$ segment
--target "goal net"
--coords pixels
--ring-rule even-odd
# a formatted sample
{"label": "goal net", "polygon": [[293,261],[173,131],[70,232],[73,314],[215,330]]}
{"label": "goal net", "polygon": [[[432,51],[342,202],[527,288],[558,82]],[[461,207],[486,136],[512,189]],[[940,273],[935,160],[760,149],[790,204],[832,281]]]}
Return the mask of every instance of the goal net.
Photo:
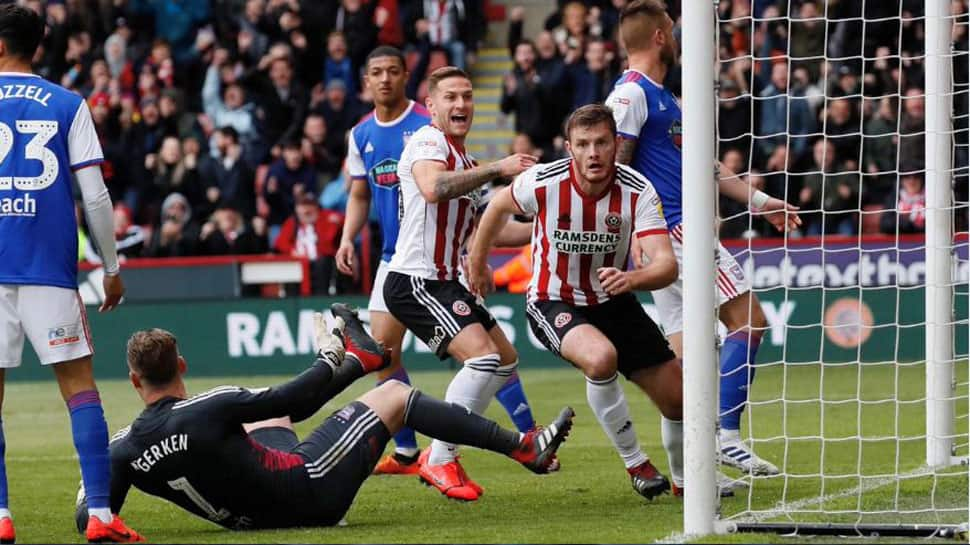
{"label": "goal net", "polygon": [[[741,481],[733,497],[721,499],[717,508],[722,528],[844,534],[931,532],[968,522],[968,378],[967,101],[968,38],[967,0],[781,0],[777,1],[721,0],[716,11],[716,150],[722,178],[734,172],[762,190],[800,207],[801,229],[781,234],[751,208],[720,195],[718,235],[740,263],[767,318],[749,401],[742,418],[742,436],[750,448],[782,470],[777,476],[746,476],[724,466],[717,469]],[[685,73],[685,109],[691,109],[691,83]],[[685,210],[705,195],[685,192]],[[689,283],[685,307],[692,305]]]}

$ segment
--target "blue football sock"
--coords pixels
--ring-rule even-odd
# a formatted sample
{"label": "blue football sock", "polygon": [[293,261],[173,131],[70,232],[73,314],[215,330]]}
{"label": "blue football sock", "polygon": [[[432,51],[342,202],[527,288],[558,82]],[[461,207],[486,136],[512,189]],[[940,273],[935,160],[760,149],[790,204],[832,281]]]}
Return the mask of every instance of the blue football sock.
{"label": "blue football sock", "polygon": [[[393,437],[396,447],[396,451],[403,451],[410,455],[417,451],[418,446],[415,433],[413,429],[407,426],[403,426]],[[403,367],[399,367],[393,374],[384,379],[379,381],[378,385],[392,379],[397,380],[409,385],[411,384],[408,373]]]}
{"label": "blue football sock", "polygon": [[514,424],[520,432],[526,432],[535,427],[535,423],[534,418],[519,377],[518,373],[514,372],[507,381],[496,394],[496,397],[508,413]]}
{"label": "blue football sock", "polygon": [[8,509],[9,505],[8,500],[8,489],[5,462],[5,439],[2,426],[2,420],[0,420],[0,509]]}
{"label": "blue football sock", "polygon": [[109,439],[107,426],[99,394],[95,389],[75,394],[67,403],[70,413],[74,443],[79,459],[83,483],[86,493],[89,510],[106,509],[110,507],[110,462],[108,448]]}
{"label": "blue football sock", "polygon": [[760,334],[742,330],[730,334],[724,341],[720,354],[720,427],[724,430],[739,430],[741,415],[747,403],[749,387],[753,381],[755,372],[754,362],[761,338]]}

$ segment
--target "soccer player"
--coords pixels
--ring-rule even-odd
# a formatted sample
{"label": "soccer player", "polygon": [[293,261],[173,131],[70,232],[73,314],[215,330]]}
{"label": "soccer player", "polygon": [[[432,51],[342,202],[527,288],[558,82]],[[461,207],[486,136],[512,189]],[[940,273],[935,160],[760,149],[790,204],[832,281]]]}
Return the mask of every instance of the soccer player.
{"label": "soccer player", "polygon": [[[451,66],[438,69],[429,76],[427,104],[433,121],[413,134],[402,152],[397,170],[403,207],[400,233],[384,284],[384,300],[391,314],[421,339],[443,360],[449,356],[464,364],[448,387],[445,399],[482,415],[492,398],[507,382],[518,365],[516,351],[488,311],[459,281],[459,267],[462,253],[473,229],[483,194],[481,186],[497,177],[516,175],[535,163],[536,158],[525,154],[515,154],[485,166],[477,166],[465,150],[464,141],[474,119],[473,89],[469,76],[462,70]],[[453,443],[437,440],[420,457],[419,478],[450,498],[473,502],[482,494],[482,488],[467,476],[456,458],[457,448]]]}
{"label": "soccer player", "polygon": [[[469,281],[472,292],[482,296],[488,291],[487,256],[497,234],[512,214],[533,215],[533,272],[527,296],[527,314],[532,333],[551,351],[581,370],[586,378],[587,401],[625,464],[635,490],[649,500],[671,488],[667,479],[657,471],[639,445],[617,371],[634,383],[655,403],[664,417],[663,440],[673,474],[682,471],[682,379],[680,362],[655,323],[648,316],[632,291],[665,287],[677,277],[677,266],[658,197],[649,181],[629,167],[615,164],[616,127],[610,110],[601,105],[587,105],[575,111],[566,122],[568,158],[530,168],[494,196],[483,214],[469,258]],[[637,238],[649,264],[631,271],[624,271],[632,238]]]}
{"label": "soccer player", "polygon": [[[606,102],[612,110],[621,139],[616,160],[631,166],[650,180],[659,193],[678,264],[682,261],[681,199],[682,195],[681,162],[681,109],[673,94],[662,85],[669,67],[677,61],[677,46],[673,34],[673,23],[662,0],[633,0],[621,11],[620,38],[628,54],[629,69],[621,75]],[[753,364],[767,323],[759,302],[742,270],[730,252],[720,245],[717,260],[717,285],[720,304],[719,317],[729,332],[721,351],[719,458],[722,463],[756,475],[775,475],[779,469],[751,451],[740,438],[740,419],[755,372]],[[747,205],[750,201],[753,211],[760,213],[779,230],[795,227],[801,223],[795,212],[797,208],[752,188],[747,181],[721,168],[724,176],[719,182],[720,193]],[[676,354],[682,355],[683,284],[679,277],[672,285],[652,292],[665,332]],[[640,266],[641,253],[634,248],[632,258]],[[680,486],[680,475],[674,475],[675,483]]]}
{"label": "soccer player", "polygon": [[[109,511],[108,435],[102,405],[92,373],[93,348],[83,304],[77,290],[77,227],[72,194],[71,170],[77,179],[91,231],[104,262],[104,301],[99,310],[108,312],[120,302],[124,292],[115,246],[112,207],[99,165],[104,159],[89,109],[80,96],[31,73],[31,60],[45,32],[45,21],[32,10],[12,3],[0,5],[0,241],[0,367],[0,399],[6,369],[20,365],[25,334],[43,365],[51,365],[70,414],[72,432],[84,483],[91,494],[91,517],[85,522],[88,540],[127,542],[140,540],[140,536]],[[0,542],[13,543],[16,536],[9,508],[4,452],[5,443],[0,427]]]}
{"label": "soccer player", "polygon": [[[416,131],[430,123],[431,116],[425,107],[407,98],[405,91],[409,78],[404,56],[398,49],[381,45],[367,56],[364,79],[374,98],[375,109],[351,130],[346,167],[352,179],[341,243],[336,256],[337,268],[345,274],[353,275],[354,259],[354,240],[367,221],[372,198],[376,207],[382,235],[382,255],[368,305],[372,335],[391,350],[391,366],[378,372],[378,384],[393,378],[409,385],[411,380],[401,362],[402,342],[406,329],[388,310],[383,298],[383,287],[397,240],[400,223],[400,198],[397,165],[406,142]],[[415,474],[418,470],[418,447],[413,430],[405,426],[394,436],[395,452],[383,458],[374,469],[376,474]],[[528,431],[536,426],[517,372],[513,373],[496,395],[520,431]]]}
{"label": "soccer player", "polygon": [[[292,380],[271,388],[249,389],[225,385],[189,398],[183,378],[187,368],[173,335],[157,328],[134,333],[127,342],[127,359],[132,385],[147,406],[134,422],[114,435],[111,444],[111,510],[119,513],[131,486],[169,501],[198,516],[232,530],[337,524],[349,509],[361,484],[371,473],[392,434],[406,424],[424,434],[505,454],[535,473],[545,473],[551,457],[569,433],[574,412],[568,407],[546,428],[525,434],[505,429],[463,407],[436,400],[396,380],[387,381],[331,415],[300,442],[290,423],[307,419],[359,377],[388,363],[383,347],[367,335],[356,314],[343,304],[335,304],[336,328],[330,331],[322,314],[314,315],[314,335],[319,351],[313,365]],[[84,519],[85,495],[79,491],[76,518]]]}

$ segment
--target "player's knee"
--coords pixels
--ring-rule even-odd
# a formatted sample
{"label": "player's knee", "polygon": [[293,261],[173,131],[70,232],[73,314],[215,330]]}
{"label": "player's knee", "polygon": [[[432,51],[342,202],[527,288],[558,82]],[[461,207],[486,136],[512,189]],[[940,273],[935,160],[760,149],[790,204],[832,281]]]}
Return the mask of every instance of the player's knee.
{"label": "player's knee", "polygon": [[615,348],[611,345],[600,345],[602,346],[591,347],[583,359],[582,366],[587,377],[598,380],[607,379],[615,375],[617,370],[617,353]]}
{"label": "player's knee", "polygon": [[412,390],[411,386],[397,379],[390,379],[377,387],[383,397],[387,399],[393,399],[400,402],[402,405],[406,403],[409,396]]}

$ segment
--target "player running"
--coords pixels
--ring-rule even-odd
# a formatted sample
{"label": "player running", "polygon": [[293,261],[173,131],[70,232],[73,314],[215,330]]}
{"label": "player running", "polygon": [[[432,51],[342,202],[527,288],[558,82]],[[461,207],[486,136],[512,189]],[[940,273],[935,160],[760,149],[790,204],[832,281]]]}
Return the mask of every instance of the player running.
{"label": "player running", "polygon": [[[659,201],[651,184],[631,168],[615,164],[616,128],[610,110],[601,105],[587,105],[573,112],[566,124],[568,158],[530,168],[494,196],[485,210],[469,258],[469,280],[472,291],[482,296],[488,291],[487,256],[499,231],[512,213],[533,216],[533,272],[527,296],[527,312],[531,330],[544,346],[581,370],[586,377],[587,402],[624,462],[635,490],[649,500],[671,488],[667,479],[660,474],[640,447],[617,371],[638,386],[656,404],[663,416],[663,440],[673,475],[682,473],[682,379],[680,362],[655,323],[648,316],[632,291],[665,287],[677,277],[677,267]],[[632,238],[639,239],[642,250],[649,258],[647,266],[624,272]]]}
{"label": "player running", "polygon": [[[410,379],[401,361],[402,343],[406,329],[388,310],[384,301],[383,287],[398,237],[401,208],[397,165],[405,144],[414,133],[430,123],[431,116],[425,107],[406,97],[406,88],[409,78],[404,56],[398,49],[382,45],[370,53],[366,61],[364,78],[374,97],[375,109],[351,130],[346,167],[352,179],[341,243],[336,255],[337,268],[346,275],[354,274],[354,240],[367,221],[372,198],[376,207],[382,235],[382,254],[368,306],[372,335],[391,350],[391,365],[377,374],[379,384],[391,378],[410,385]],[[375,468],[376,474],[417,474],[418,447],[413,430],[405,426],[394,436],[395,452],[381,459]],[[496,395],[520,431],[528,431],[536,426],[517,372],[513,373]]]}
{"label": "player running", "polygon": [[[516,175],[535,163],[535,156],[516,154],[486,166],[478,166],[464,149],[464,141],[472,123],[474,111],[472,83],[463,70],[448,66],[434,71],[428,78],[428,105],[433,122],[414,133],[406,145],[398,165],[402,203],[401,229],[384,285],[384,300],[391,314],[427,344],[440,359],[451,357],[464,364],[448,387],[445,399],[482,415],[492,398],[509,379],[518,364],[516,351],[488,311],[459,281],[459,267],[462,253],[474,227],[483,195],[482,185],[498,177]],[[437,440],[421,455],[420,479],[451,498],[474,502],[482,493],[482,488],[467,476],[458,461],[456,444]]]}
{"label": "player running", "polygon": [[[673,23],[662,0],[633,0],[621,11],[620,38],[628,54],[629,69],[621,75],[605,104],[612,110],[622,140],[617,155],[617,162],[631,165],[653,183],[660,196],[678,264],[682,263],[682,251],[681,109],[673,94],[662,85],[669,67],[676,62],[677,46],[673,33]],[[776,475],[779,471],[775,465],[757,456],[740,438],[740,421],[755,372],[754,361],[767,323],[759,302],[742,270],[730,252],[720,245],[717,260],[717,285],[720,304],[719,317],[729,332],[720,353],[720,407],[719,456],[722,463],[756,475]],[[753,212],[760,213],[780,231],[800,225],[801,221],[794,213],[798,208],[752,188],[748,182],[721,167],[723,176],[718,182],[720,193],[747,205],[750,201]],[[683,284],[680,276],[673,284],[653,292],[664,330],[676,354],[682,355]],[[641,253],[634,248],[632,258],[640,266]],[[675,485],[681,486],[680,475],[674,474]]]}
{"label": "player running", "polygon": [[[104,263],[104,301],[99,311],[111,311],[121,300],[124,290],[115,247],[112,205],[99,167],[104,158],[89,110],[82,97],[31,73],[31,61],[45,32],[45,21],[30,9],[13,4],[0,5],[0,241],[0,367],[0,401],[6,369],[20,366],[25,334],[43,365],[51,365],[70,414],[72,432],[85,487],[91,492],[91,517],[85,520],[88,541],[141,542],[140,536],[111,514],[109,504],[108,435],[102,405],[92,373],[93,347],[84,307],[77,290],[78,240],[70,171],[75,173],[90,227]],[[0,427],[0,543],[14,543],[15,532],[9,507],[4,453],[6,444]]]}
{"label": "player running", "polygon": [[[335,304],[336,327],[330,331],[322,314],[314,315],[314,335],[319,351],[313,364],[297,377],[279,386],[257,389],[223,386],[189,398],[183,378],[187,368],[173,335],[160,329],[135,332],[127,342],[127,359],[132,384],[147,406],[131,425],[118,432],[111,441],[111,510],[119,513],[131,486],[169,501],[198,516],[232,530],[337,524],[349,509],[362,483],[371,473],[392,434],[406,424],[423,434],[504,454],[536,473],[543,473],[572,426],[573,410],[567,407],[547,428],[525,434],[509,430],[460,406],[436,400],[396,380],[387,381],[334,413],[300,442],[290,423],[307,419],[359,377],[388,363],[383,347],[367,335],[356,314],[343,304]],[[84,490],[78,493],[78,518],[83,518],[86,507]]]}

